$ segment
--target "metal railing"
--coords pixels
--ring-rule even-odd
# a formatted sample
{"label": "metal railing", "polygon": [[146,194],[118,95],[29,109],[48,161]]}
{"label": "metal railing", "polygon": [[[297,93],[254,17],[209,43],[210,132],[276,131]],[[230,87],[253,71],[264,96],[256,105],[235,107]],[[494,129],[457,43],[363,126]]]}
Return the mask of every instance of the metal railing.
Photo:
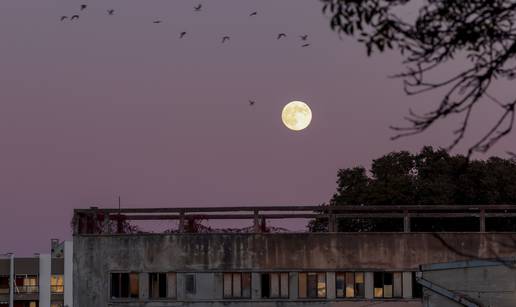
{"label": "metal railing", "polygon": [[253,232],[262,232],[267,220],[284,219],[313,219],[326,220],[328,224],[328,232],[335,232],[337,228],[337,220],[342,218],[387,219],[403,219],[403,232],[410,232],[411,218],[433,218],[437,219],[456,218],[478,218],[480,232],[485,232],[485,219],[497,217],[509,218],[516,217],[516,205],[480,205],[476,206],[456,205],[395,205],[385,205],[383,206],[269,206],[225,207],[193,207],[171,208],[131,208],[117,209],[92,207],[88,209],[75,209],[73,222],[74,228],[74,234],[100,234],[112,232],[108,226],[112,222],[118,224],[116,232],[120,232],[122,222],[130,221],[146,221],[175,220],[179,221],[178,232],[184,232],[186,223],[190,221],[211,220],[253,220]]}

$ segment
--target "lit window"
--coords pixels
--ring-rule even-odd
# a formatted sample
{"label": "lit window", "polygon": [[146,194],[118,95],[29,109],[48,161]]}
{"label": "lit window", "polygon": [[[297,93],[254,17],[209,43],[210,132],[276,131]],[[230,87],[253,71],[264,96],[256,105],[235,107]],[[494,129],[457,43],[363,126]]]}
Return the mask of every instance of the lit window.
{"label": "lit window", "polygon": [[38,279],[37,275],[16,275],[15,280],[15,291],[18,293],[39,293]]}
{"label": "lit window", "polygon": [[401,272],[374,272],[374,298],[391,298],[398,297],[396,298],[402,297],[402,276]]}
{"label": "lit window", "polygon": [[326,273],[322,272],[318,273],[299,273],[298,281],[299,283],[298,294],[299,298],[326,298]]}
{"label": "lit window", "polygon": [[336,275],[336,294],[338,298],[353,298],[357,297],[360,298],[365,296],[364,283],[364,272],[337,272]]}
{"label": "lit window", "polygon": [[118,298],[139,298],[139,282],[138,277],[139,277],[137,273],[111,273],[111,298],[115,299]]}
{"label": "lit window", "polygon": [[289,273],[262,273],[261,276],[261,289],[263,298],[289,298]]}
{"label": "lit window", "polygon": [[56,294],[60,294],[64,293],[64,280],[63,275],[52,275],[51,278],[51,292]]}
{"label": "lit window", "polygon": [[223,298],[251,298],[251,273],[224,273],[223,280]]}

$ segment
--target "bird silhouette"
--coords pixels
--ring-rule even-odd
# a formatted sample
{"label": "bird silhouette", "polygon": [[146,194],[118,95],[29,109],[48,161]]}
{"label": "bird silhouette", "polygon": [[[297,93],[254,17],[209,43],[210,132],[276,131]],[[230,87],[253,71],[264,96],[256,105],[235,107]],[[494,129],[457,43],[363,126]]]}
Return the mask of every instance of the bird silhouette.
{"label": "bird silhouette", "polygon": [[255,103],[257,103],[253,100],[249,100],[249,104],[250,106],[254,106]]}
{"label": "bird silhouette", "polygon": [[180,33],[180,39],[184,38],[186,36],[187,32],[184,31]]}
{"label": "bird silhouette", "polygon": [[152,22],[155,24],[159,24],[163,22],[160,20],[156,20]]}
{"label": "bird silhouette", "polygon": [[197,12],[201,11],[202,7],[202,4],[200,4],[196,6],[195,5],[194,10]]}
{"label": "bird silhouette", "polygon": [[287,35],[284,33],[279,33],[277,36],[277,40],[282,39],[280,38],[285,38]]}
{"label": "bird silhouette", "polygon": [[226,43],[225,42],[230,40],[230,36],[224,36],[222,39],[222,43]]}
{"label": "bird silhouette", "polygon": [[62,16],[60,19],[60,21],[64,21],[65,20],[69,18],[66,16]]}
{"label": "bird silhouette", "polygon": [[87,5],[86,4],[82,4],[80,7],[81,12],[82,11],[86,9],[87,7]]}
{"label": "bird silhouette", "polygon": [[114,15],[115,10],[114,9],[111,9],[107,10],[108,15]]}
{"label": "bird silhouette", "polygon": [[303,41],[307,41],[308,37],[308,35],[304,34],[306,35],[300,35],[301,40]]}
{"label": "bird silhouette", "polygon": [[74,21],[72,20],[78,20],[79,19],[79,15],[73,15],[70,20]]}
{"label": "bird silhouette", "polygon": [[307,47],[311,45],[312,44],[307,43],[305,44],[304,44],[300,47]]}
{"label": "bird silhouette", "polygon": [[253,12],[248,16],[255,16],[259,13],[257,11],[255,11]]}

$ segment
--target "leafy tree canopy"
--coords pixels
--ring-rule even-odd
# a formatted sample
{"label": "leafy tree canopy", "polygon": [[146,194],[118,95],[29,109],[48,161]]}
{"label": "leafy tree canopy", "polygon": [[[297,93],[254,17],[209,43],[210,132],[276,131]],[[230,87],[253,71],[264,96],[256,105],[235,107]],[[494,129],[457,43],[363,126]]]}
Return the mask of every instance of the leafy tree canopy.
{"label": "leafy tree canopy", "polygon": [[[392,152],[374,160],[369,173],[361,166],[338,170],[337,191],[330,200],[329,205],[387,205],[471,205],[516,204],[516,160],[493,157],[486,160],[471,160],[461,155],[451,155],[444,149],[435,150],[431,147],[424,147],[418,154],[412,154],[406,151]],[[355,219],[339,226],[342,231],[391,230],[399,230],[399,222],[365,221]],[[460,222],[452,221],[448,224],[437,221],[421,221],[414,226],[416,231],[419,227],[428,231],[433,230],[443,229],[455,223],[458,228],[451,228],[455,230],[467,230],[477,228],[478,221],[464,221]],[[326,226],[322,219],[311,223],[312,230],[320,230]]]}

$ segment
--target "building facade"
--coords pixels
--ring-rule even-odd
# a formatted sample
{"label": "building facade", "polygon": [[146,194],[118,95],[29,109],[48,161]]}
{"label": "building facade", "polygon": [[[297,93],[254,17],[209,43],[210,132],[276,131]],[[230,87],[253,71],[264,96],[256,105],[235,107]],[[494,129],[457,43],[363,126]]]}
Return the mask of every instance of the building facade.
{"label": "building facade", "polygon": [[[52,239],[52,253],[35,255],[34,257],[17,257],[11,254],[0,258],[0,307],[57,307],[72,306],[71,298],[67,298],[69,304],[65,304],[65,293],[73,291],[72,282],[72,260],[71,256],[72,246],[72,242],[66,242],[60,243]],[[69,250],[68,255],[70,256],[67,260],[64,250]],[[71,293],[68,293],[68,297],[71,297]]]}
{"label": "building facade", "polygon": [[[179,219],[179,230],[172,233],[113,233],[103,222],[121,218],[121,212],[110,214],[108,210],[101,213],[96,209],[75,212],[74,255],[74,307],[105,306],[147,306],[151,307],[180,306],[216,307],[224,306],[364,306],[423,307],[434,290],[421,284],[420,265],[458,261],[515,256],[516,233],[467,232],[463,233],[348,233],[331,232],[311,233],[264,233],[259,224],[266,218],[273,218],[272,214],[261,214],[255,209],[252,215],[232,215],[224,210],[224,218],[250,218],[255,220],[254,232],[246,233],[227,233],[221,232],[187,233],[188,223],[195,214],[189,215],[181,208],[178,215],[165,213],[156,216],[156,209],[124,212],[124,219]],[[454,297],[439,296],[446,303],[432,306],[457,306]],[[514,290],[509,304],[495,306],[515,306]],[[460,289],[454,287],[449,293],[461,295]],[[214,218],[203,213],[194,218]]]}

